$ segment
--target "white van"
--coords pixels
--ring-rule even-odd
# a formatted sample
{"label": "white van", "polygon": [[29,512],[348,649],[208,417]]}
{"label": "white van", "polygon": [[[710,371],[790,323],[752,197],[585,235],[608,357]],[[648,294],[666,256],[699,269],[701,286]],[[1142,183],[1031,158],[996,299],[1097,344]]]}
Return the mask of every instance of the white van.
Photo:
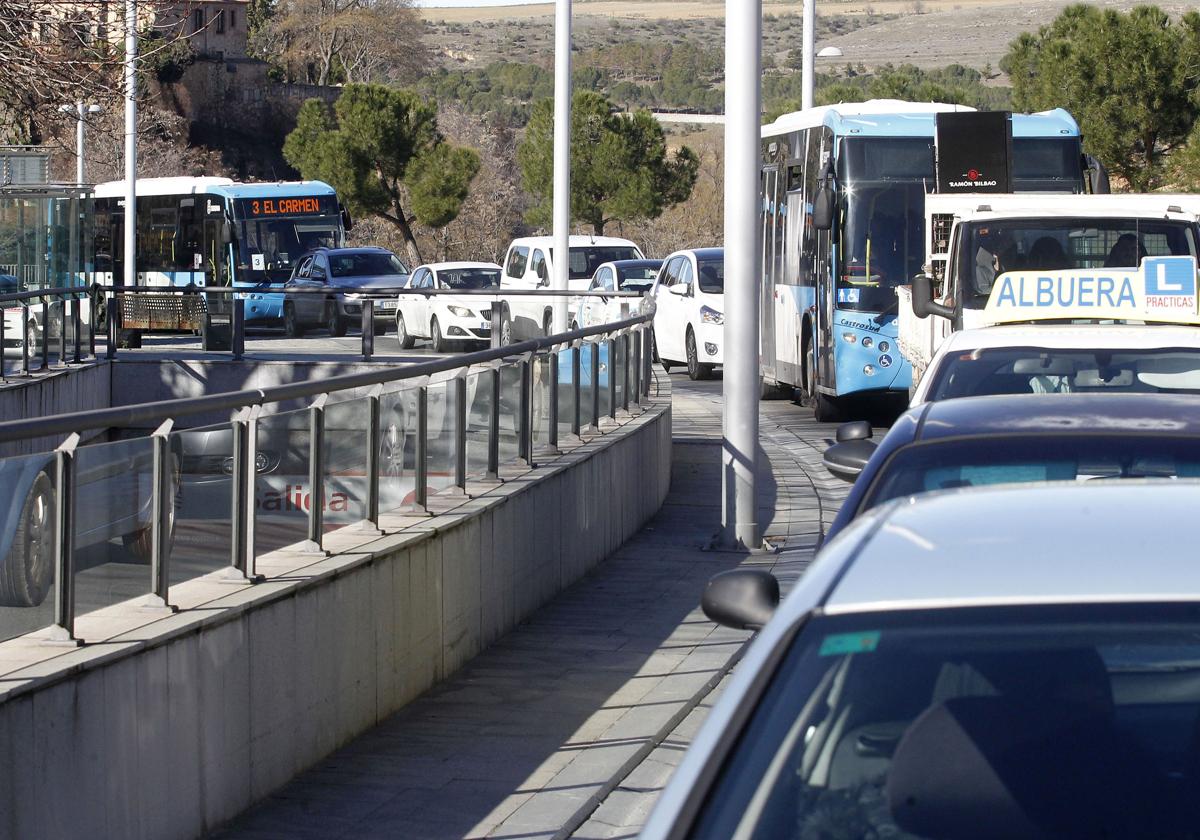
{"label": "white van", "polygon": [[668,372],[672,364],[685,364],[692,380],[709,379],[716,365],[723,364],[723,288],[724,278],[723,247],[676,251],[666,259],[651,293],[657,306],[653,330],[657,358]]}
{"label": "white van", "polygon": [[[552,283],[553,236],[515,238],[508,248],[500,285],[502,290],[548,289]],[[568,288],[572,291],[586,291],[597,267],[606,262],[643,258],[643,254],[633,242],[622,238],[581,235],[571,235],[569,241]],[[555,298],[550,296],[514,296],[503,300],[501,318],[501,343],[506,344],[531,337],[549,335]]]}

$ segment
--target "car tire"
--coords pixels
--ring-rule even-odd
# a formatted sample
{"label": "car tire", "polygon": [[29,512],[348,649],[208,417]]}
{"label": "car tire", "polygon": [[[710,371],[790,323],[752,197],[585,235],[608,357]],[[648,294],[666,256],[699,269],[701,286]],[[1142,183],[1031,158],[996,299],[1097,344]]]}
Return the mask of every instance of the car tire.
{"label": "car tire", "polygon": [[299,338],[303,336],[305,331],[297,318],[293,304],[285,302],[284,309],[284,325],[285,335],[289,338]]}
{"label": "car tire", "polygon": [[[150,563],[153,556],[153,527],[149,523],[142,528],[122,535],[122,543],[138,563]],[[177,508],[182,499],[179,492],[181,477],[180,464],[177,455],[171,454],[171,497],[168,501],[168,528],[166,540],[168,552],[173,544],[175,532]]]}
{"label": "car tire", "polygon": [[661,365],[664,371],[669,374],[672,366],[670,362],[660,356],[657,347],[657,342],[654,330],[652,329],[649,334],[650,336],[650,349],[652,361],[657,362]]}
{"label": "car tire", "polygon": [[690,379],[694,381],[707,380],[711,378],[714,366],[710,364],[700,363],[698,359],[698,351],[693,330],[689,327],[686,334],[685,341],[687,360],[687,370]]}
{"label": "car tire", "polygon": [[447,352],[448,348],[447,344],[442,334],[439,322],[435,316],[431,321],[430,326],[431,348],[434,353],[442,353]]}
{"label": "car tire", "polygon": [[398,313],[396,319],[397,340],[400,348],[405,350],[414,348],[415,343],[415,338],[407,332],[406,325],[403,315]]}
{"label": "car tire", "polygon": [[0,567],[0,606],[35,607],[43,602],[53,583],[54,575],[54,500],[55,494],[51,480],[46,473],[39,471],[24,502],[8,553]]}
{"label": "car tire", "polygon": [[333,337],[342,337],[346,335],[347,327],[345,320],[342,316],[336,301],[328,301],[326,307],[326,323],[329,334]]}
{"label": "car tire", "polygon": [[513,335],[511,317],[506,307],[502,312],[500,327],[500,346],[507,346],[513,344]]}

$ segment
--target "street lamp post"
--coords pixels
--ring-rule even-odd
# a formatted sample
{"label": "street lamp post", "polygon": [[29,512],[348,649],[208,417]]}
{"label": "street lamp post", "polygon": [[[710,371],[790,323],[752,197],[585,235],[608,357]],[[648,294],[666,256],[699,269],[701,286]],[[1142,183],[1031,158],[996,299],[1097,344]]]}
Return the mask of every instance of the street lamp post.
{"label": "street lamp post", "polygon": [[96,104],[85,105],[82,100],[77,100],[74,105],[63,105],[58,109],[65,113],[73,113],[76,118],[76,186],[82,186],[85,182],[85,166],[84,159],[85,137],[85,120],[87,115],[100,113],[102,109],[100,105]]}
{"label": "street lamp post", "polygon": [[136,129],[137,121],[136,87],[137,35],[137,0],[125,0],[126,25],[125,33],[124,92],[125,98],[125,198],[123,235],[123,274],[121,286],[130,287],[136,286],[136,183],[137,161]]}
{"label": "street lamp post", "polygon": [[552,225],[555,257],[552,262],[551,288],[561,293],[554,298],[551,332],[564,332],[567,328],[567,299],[564,293],[568,288],[570,222],[571,170],[570,154],[572,91],[571,66],[571,0],[557,0],[555,26],[555,95],[553,129],[553,176]]}

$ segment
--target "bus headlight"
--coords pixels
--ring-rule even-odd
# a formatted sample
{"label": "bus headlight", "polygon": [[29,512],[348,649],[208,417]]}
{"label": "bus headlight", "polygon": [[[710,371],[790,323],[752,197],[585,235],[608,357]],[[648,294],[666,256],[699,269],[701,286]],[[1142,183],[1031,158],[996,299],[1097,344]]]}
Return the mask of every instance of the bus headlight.
{"label": "bus headlight", "polygon": [[700,310],[701,319],[705,323],[719,325],[723,324],[723,313],[720,312],[707,306],[702,306]]}
{"label": "bus headlight", "polygon": [[843,334],[842,338],[847,342],[852,344],[857,342],[857,336],[853,333],[848,332]]}
{"label": "bus headlight", "polygon": [[861,345],[865,348],[870,348],[874,345],[873,339],[869,336],[867,336],[862,339]]}
{"label": "bus headlight", "polygon": [[872,376],[875,371],[874,366],[869,364],[864,366],[863,373],[868,376]]}

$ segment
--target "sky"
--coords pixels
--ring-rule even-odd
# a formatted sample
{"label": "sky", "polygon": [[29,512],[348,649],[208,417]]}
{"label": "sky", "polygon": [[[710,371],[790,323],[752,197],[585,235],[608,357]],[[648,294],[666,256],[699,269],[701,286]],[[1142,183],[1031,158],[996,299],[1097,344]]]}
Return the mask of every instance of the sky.
{"label": "sky", "polygon": [[525,5],[532,3],[545,3],[549,0],[416,0],[416,6],[421,7],[469,7],[492,6]]}

